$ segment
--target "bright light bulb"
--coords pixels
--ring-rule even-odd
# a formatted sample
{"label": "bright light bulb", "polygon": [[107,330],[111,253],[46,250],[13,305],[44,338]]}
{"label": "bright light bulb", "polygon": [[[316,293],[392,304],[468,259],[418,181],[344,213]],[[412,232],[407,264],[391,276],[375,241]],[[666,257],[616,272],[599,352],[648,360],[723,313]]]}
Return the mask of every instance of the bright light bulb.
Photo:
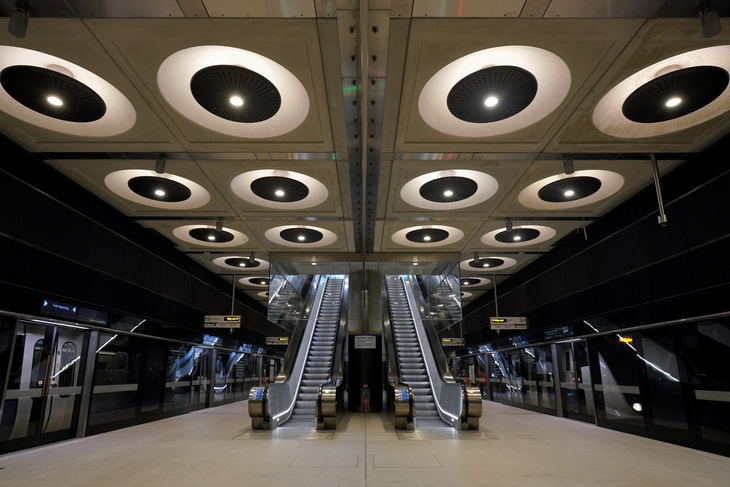
{"label": "bright light bulb", "polygon": [[449,197],[451,197],[453,195],[453,191],[449,190],[448,190],[444,192],[444,196]]}
{"label": "bright light bulb", "polygon": [[641,412],[643,409],[642,405],[639,403],[634,403],[632,406],[633,409],[638,412]]}
{"label": "bright light bulb", "polygon": [[520,241],[521,239],[521,237],[519,236],[514,236],[513,239],[515,241]]}
{"label": "bright light bulb", "polygon": [[485,267],[489,267],[489,265],[490,264],[486,263],[482,266]]}
{"label": "bright light bulb", "polygon": [[573,196],[574,195],[574,191],[572,190],[568,190],[564,192],[564,195],[567,197]]}
{"label": "bright light bulb", "polygon": [[419,264],[416,262],[414,262],[413,265],[416,266]]}
{"label": "bright light bulb", "polygon": [[209,235],[208,238],[208,240],[214,241],[217,238],[213,235]]}
{"label": "bright light bulb", "polygon": [[317,265],[316,261],[315,263],[312,263],[312,266],[316,266]]}
{"label": "bright light bulb", "polygon": [[299,237],[298,235],[298,240],[300,241],[304,241],[305,239],[305,237],[301,235]]}
{"label": "bright light bulb", "polygon": [[238,96],[232,96],[229,101],[233,105],[239,107],[243,105],[243,103],[244,103],[242,98]]}
{"label": "bright light bulb", "polygon": [[425,241],[430,241],[431,239],[431,237],[429,236],[424,236],[423,239]]}
{"label": "bright light bulb", "polygon": [[160,196],[165,196],[165,191],[159,189],[155,191],[155,195]]}
{"label": "bright light bulb", "polygon": [[490,96],[485,101],[485,105],[488,107],[492,107],[498,104],[498,100],[496,97]]}
{"label": "bright light bulb", "polygon": [[285,194],[283,190],[276,190],[275,193],[275,195],[280,197],[285,195],[283,194]]}
{"label": "bright light bulb", "polygon": [[680,104],[682,100],[680,99],[682,98],[675,97],[670,99],[666,102],[666,106],[669,107],[674,107]]}
{"label": "bright light bulb", "polygon": [[63,105],[63,103],[61,99],[55,96],[49,96],[48,98],[47,96],[47,101],[51,104],[55,106],[59,106]]}

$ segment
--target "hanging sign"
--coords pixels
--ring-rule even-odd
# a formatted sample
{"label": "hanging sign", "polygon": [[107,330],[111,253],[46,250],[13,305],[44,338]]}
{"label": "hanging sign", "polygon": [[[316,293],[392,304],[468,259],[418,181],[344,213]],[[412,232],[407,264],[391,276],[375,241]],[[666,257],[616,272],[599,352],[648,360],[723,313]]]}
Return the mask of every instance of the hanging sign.
{"label": "hanging sign", "polygon": [[376,349],[376,335],[354,335],[354,349]]}
{"label": "hanging sign", "polygon": [[524,329],[528,329],[528,322],[526,317],[490,317],[490,325],[492,330]]}
{"label": "hanging sign", "polygon": [[462,338],[443,338],[441,339],[442,343],[442,346],[463,346],[464,344],[464,339]]}
{"label": "hanging sign", "polygon": [[288,345],[288,337],[266,337],[266,345]]}
{"label": "hanging sign", "polygon": [[204,320],[204,328],[240,328],[241,320],[241,315],[205,315]]}

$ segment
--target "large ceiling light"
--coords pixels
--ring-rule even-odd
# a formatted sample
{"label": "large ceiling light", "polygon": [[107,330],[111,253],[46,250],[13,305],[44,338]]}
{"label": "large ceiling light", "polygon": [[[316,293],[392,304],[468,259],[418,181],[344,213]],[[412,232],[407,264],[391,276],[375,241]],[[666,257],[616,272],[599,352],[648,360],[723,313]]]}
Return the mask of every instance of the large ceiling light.
{"label": "large ceiling light", "polygon": [[216,258],[213,260],[213,264],[223,269],[241,272],[259,272],[269,268],[269,262],[255,257],[252,260],[251,256],[230,255]]}
{"label": "large ceiling light", "polygon": [[243,245],[249,241],[248,237],[239,231],[224,227],[219,230],[215,226],[205,225],[185,225],[173,229],[173,235],[180,240],[192,245],[208,247],[234,247]]}
{"label": "large ceiling light", "polygon": [[460,262],[460,269],[464,271],[481,272],[491,272],[500,271],[514,266],[517,262],[515,259],[504,256],[488,256],[475,259],[468,259]]}
{"label": "large ceiling light", "polygon": [[270,241],[276,244],[289,247],[311,248],[312,247],[322,247],[333,244],[337,239],[336,234],[329,230],[318,227],[299,225],[286,225],[272,228],[265,232],[265,237]]}
{"label": "large ceiling light", "polygon": [[0,46],[0,110],[24,122],[56,132],[83,137],[110,137],[127,131],[136,123],[136,113],[131,103],[119,90],[97,75],[77,65],[54,56],[33,50],[9,46]]}
{"label": "large ceiling light", "polygon": [[490,198],[497,192],[499,185],[495,178],[485,173],[471,170],[456,169],[431,172],[415,178],[405,184],[401,190],[401,197],[406,203],[419,208],[433,210],[451,210],[464,208],[476,205]]}
{"label": "large ceiling light", "polygon": [[258,287],[268,287],[270,280],[269,276],[263,276],[261,277],[246,277],[239,279],[239,283],[249,286]]}
{"label": "large ceiling light", "polygon": [[255,170],[238,175],[231,182],[231,189],[237,196],[246,201],[257,205],[274,209],[280,209],[297,210],[314,207],[324,202],[328,196],[328,191],[325,185],[311,177],[297,172],[281,170]]}
{"label": "large ceiling light", "polygon": [[159,68],[157,78],[158,86],[163,96],[171,106],[186,118],[213,131],[241,138],[269,138],[288,133],[300,125],[307,117],[310,107],[309,97],[302,83],[288,70],[273,60],[247,50],[223,46],[198,46],[179,51],[168,57]]}
{"label": "large ceiling light", "polygon": [[394,233],[391,237],[392,241],[397,244],[409,247],[435,247],[449,245],[459,241],[464,237],[464,232],[455,227],[439,225],[427,225],[425,226],[417,226],[405,228]]}
{"label": "large ceiling light", "polygon": [[624,178],[619,174],[611,171],[599,170],[580,170],[569,174],[561,174],[542,179],[528,186],[519,193],[518,200],[523,206],[540,210],[558,210],[575,208],[588,205],[604,199],[618,192],[624,186]]}
{"label": "large ceiling light", "polygon": [[545,242],[555,237],[556,231],[552,228],[546,226],[534,225],[525,225],[521,226],[514,226],[510,231],[506,228],[502,228],[489,232],[481,237],[481,242],[486,245],[494,247],[506,247],[531,246]]}
{"label": "large ceiling light", "polygon": [[492,282],[489,278],[476,277],[469,277],[462,277],[460,280],[460,285],[463,289],[463,287],[477,287],[484,286]]}
{"label": "large ceiling light", "polygon": [[500,135],[520,130],[542,119],[552,112],[563,102],[569,91],[571,83],[571,75],[567,64],[560,58],[547,50],[526,46],[503,46],[482,50],[465,56],[449,64],[436,73],[424,86],[418,99],[418,109],[425,122],[439,132],[462,137],[486,137]]}
{"label": "large ceiling light", "polygon": [[615,137],[634,139],[668,134],[701,124],[730,110],[730,91],[728,87],[730,64],[730,46],[716,46],[688,52],[663,60],[639,71],[621,82],[609,91],[595,107],[592,118],[594,125],[602,132]]}
{"label": "large ceiling light", "polygon": [[112,192],[125,199],[143,205],[162,209],[175,210],[187,210],[202,207],[210,201],[210,195],[207,190],[200,185],[188,179],[168,173],[162,174],[150,170],[130,169],[113,172],[106,176],[104,180],[105,184]]}

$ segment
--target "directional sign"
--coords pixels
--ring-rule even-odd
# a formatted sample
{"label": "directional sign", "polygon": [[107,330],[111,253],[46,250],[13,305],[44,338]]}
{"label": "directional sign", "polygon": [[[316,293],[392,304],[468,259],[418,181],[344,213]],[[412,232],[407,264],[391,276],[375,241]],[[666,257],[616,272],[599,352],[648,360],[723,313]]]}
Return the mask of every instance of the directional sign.
{"label": "directional sign", "polygon": [[241,320],[240,315],[206,315],[204,319],[204,328],[240,328]]}
{"label": "directional sign", "polygon": [[288,345],[288,337],[266,337],[266,345]]}
{"label": "directional sign", "polygon": [[462,338],[442,338],[442,346],[463,346],[464,344],[464,339]]}
{"label": "directional sign", "polygon": [[490,320],[491,329],[494,330],[521,329],[528,329],[528,322],[526,317],[491,317]]}

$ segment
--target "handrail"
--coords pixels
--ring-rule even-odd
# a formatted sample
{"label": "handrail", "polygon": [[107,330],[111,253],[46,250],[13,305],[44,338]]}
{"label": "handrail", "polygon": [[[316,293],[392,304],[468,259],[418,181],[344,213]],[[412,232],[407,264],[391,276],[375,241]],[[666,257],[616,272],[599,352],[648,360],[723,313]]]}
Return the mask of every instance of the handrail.
{"label": "handrail", "polygon": [[343,379],[344,367],[344,342],[347,336],[347,329],[348,321],[347,316],[348,310],[349,276],[344,275],[343,278],[343,284],[340,304],[339,321],[334,342],[333,359],[331,363],[329,374],[330,378],[335,377],[339,379]]}

